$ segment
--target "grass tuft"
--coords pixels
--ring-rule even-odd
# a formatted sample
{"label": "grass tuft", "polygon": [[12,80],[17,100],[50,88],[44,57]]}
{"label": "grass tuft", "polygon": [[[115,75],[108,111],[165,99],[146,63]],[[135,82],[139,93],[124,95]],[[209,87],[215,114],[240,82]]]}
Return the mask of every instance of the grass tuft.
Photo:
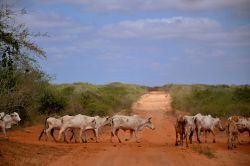
{"label": "grass tuft", "polygon": [[194,151],[200,154],[204,155],[210,159],[213,158],[215,158],[215,153],[211,148],[207,147],[203,147],[199,145],[198,146],[194,146],[192,147],[193,151]]}

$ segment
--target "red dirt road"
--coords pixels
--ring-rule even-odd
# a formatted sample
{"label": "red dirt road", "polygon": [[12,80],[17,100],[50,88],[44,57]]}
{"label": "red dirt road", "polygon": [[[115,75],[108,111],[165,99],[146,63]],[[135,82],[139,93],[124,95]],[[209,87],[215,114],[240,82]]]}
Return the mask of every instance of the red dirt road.
{"label": "red dirt road", "polygon": [[[110,127],[105,127],[101,134],[101,143],[94,143],[91,139],[87,144],[73,143],[68,144],[62,143],[54,143],[51,138],[48,142],[43,140],[38,142],[37,138],[42,128],[42,125],[30,127],[22,130],[9,132],[9,141],[29,145],[32,152],[32,147],[39,147],[35,152],[32,159],[40,162],[33,161],[34,165],[65,166],[78,166],[82,165],[107,166],[148,165],[184,165],[188,166],[203,165],[203,166],[210,165],[216,166],[217,165],[222,166],[226,165],[231,166],[247,166],[250,162],[250,144],[248,144],[248,134],[243,134],[244,145],[240,145],[234,150],[228,150],[226,143],[226,132],[216,132],[216,144],[212,143],[210,136],[208,139],[208,143],[204,143],[199,146],[194,136],[194,143],[189,148],[183,147],[174,147],[175,140],[174,121],[175,120],[174,116],[170,113],[171,109],[170,105],[171,99],[169,95],[163,92],[150,92],[150,93],[143,95],[138,102],[134,104],[133,109],[134,113],[145,117],[152,116],[152,120],[155,126],[155,130],[146,129],[139,133],[140,143],[136,143],[134,139],[128,142],[119,143],[115,137],[113,139],[113,143],[109,143],[110,135]],[[210,148],[215,157],[209,158],[205,155],[196,152],[197,147],[203,149]],[[124,139],[129,137],[129,133],[125,133],[120,130],[119,135]],[[51,148],[43,153],[41,158],[41,152],[36,152],[45,148]],[[60,150],[60,154],[56,152]],[[48,160],[42,160],[47,158],[48,156]],[[0,141],[2,136],[0,135]]]}

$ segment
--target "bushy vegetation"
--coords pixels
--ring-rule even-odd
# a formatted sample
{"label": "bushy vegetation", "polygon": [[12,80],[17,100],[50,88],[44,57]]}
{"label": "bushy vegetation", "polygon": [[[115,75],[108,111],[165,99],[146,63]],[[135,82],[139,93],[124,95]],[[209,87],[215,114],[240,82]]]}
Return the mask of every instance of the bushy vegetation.
{"label": "bushy vegetation", "polygon": [[169,92],[172,97],[172,106],[174,110],[177,110],[189,112],[193,114],[200,113],[206,114],[210,114],[213,116],[223,117],[227,117],[233,115],[250,116],[250,86],[246,85],[239,86],[217,85],[174,85],[173,84],[164,86],[164,89]]}
{"label": "bushy vegetation", "polygon": [[113,83],[105,85],[94,85],[86,83],[76,83],[72,84],[67,84],[53,85],[58,91],[66,97],[69,104],[66,112],[72,114],[82,113],[88,115],[94,116],[95,115],[100,115],[100,116],[112,114],[116,112],[124,111],[128,111],[132,105],[138,98],[140,96],[147,91],[147,88],[142,86],[127,84],[117,83]]}
{"label": "bushy vegetation", "polygon": [[25,10],[13,10],[7,5],[1,2],[0,5],[0,102],[0,112],[4,112],[8,113],[14,111],[19,112],[22,120],[21,123],[25,122],[30,120],[31,115],[35,109],[37,105],[37,100],[42,92],[45,86],[49,85],[48,84],[49,77],[45,74],[39,69],[38,64],[36,60],[37,57],[45,57],[45,52],[35,44],[32,40],[35,37],[40,36],[39,34],[35,34],[30,32],[28,28],[23,24],[17,24],[16,18],[21,15],[25,14]]}

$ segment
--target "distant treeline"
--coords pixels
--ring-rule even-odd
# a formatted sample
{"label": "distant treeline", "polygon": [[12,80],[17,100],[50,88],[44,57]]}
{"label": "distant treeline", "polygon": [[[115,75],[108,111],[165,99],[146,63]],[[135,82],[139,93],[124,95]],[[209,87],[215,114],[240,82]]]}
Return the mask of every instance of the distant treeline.
{"label": "distant treeline", "polygon": [[205,114],[209,114],[213,116],[224,117],[228,117],[232,115],[250,116],[250,86],[248,85],[235,86],[223,85],[203,85],[199,84],[195,85],[181,85],[170,84],[162,87],[165,91],[169,92],[172,97],[172,106],[173,110],[177,110],[182,111],[189,112],[192,114],[201,113]]}

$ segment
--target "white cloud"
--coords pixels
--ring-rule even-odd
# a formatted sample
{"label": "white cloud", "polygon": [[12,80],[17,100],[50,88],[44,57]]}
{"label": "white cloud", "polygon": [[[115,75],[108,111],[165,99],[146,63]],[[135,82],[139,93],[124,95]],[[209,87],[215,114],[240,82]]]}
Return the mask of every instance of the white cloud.
{"label": "white cloud", "polygon": [[127,38],[136,37],[141,37],[162,38],[179,37],[183,36],[187,36],[196,38],[200,34],[207,32],[216,32],[221,31],[221,27],[219,23],[213,20],[202,18],[197,18],[177,17],[172,18],[154,19],[145,19],[134,21],[124,21],[114,24],[107,25],[102,28],[99,33],[107,37]]}
{"label": "white cloud", "polygon": [[17,21],[21,23],[25,23],[30,29],[34,29],[44,31],[44,30],[48,31],[61,32],[65,34],[65,35],[72,34],[76,34],[88,32],[92,29],[92,27],[87,25],[82,25],[78,22],[64,15],[53,12],[44,13],[42,12],[35,12],[33,13],[29,13],[20,17],[19,17]]}
{"label": "white cloud", "polygon": [[164,40],[169,39],[177,39],[189,41],[189,40],[196,41],[209,42],[215,44],[227,46],[228,45],[250,45],[249,39],[250,37],[250,25],[246,25],[241,27],[230,30],[228,30],[225,28],[218,22],[214,20],[206,18],[175,17],[171,18],[153,19],[144,19],[133,21],[124,21],[104,26],[99,32],[100,35],[107,38],[128,39],[134,39],[141,38],[150,40],[155,39],[160,39]]}
{"label": "white cloud", "polygon": [[232,10],[233,8],[239,12],[245,11],[249,11],[250,7],[250,0],[54,0],[53,2],[50,0],[45,0],[42,2],[52,3],[56,3],[63,2],[69,4],[75,5],[85,10],[98,12],[109,11],[128,11],[132,12],[143,11],[154,11],[174,9],[185,11],[200,11],[217,9],[215,10],[227,8]]}

